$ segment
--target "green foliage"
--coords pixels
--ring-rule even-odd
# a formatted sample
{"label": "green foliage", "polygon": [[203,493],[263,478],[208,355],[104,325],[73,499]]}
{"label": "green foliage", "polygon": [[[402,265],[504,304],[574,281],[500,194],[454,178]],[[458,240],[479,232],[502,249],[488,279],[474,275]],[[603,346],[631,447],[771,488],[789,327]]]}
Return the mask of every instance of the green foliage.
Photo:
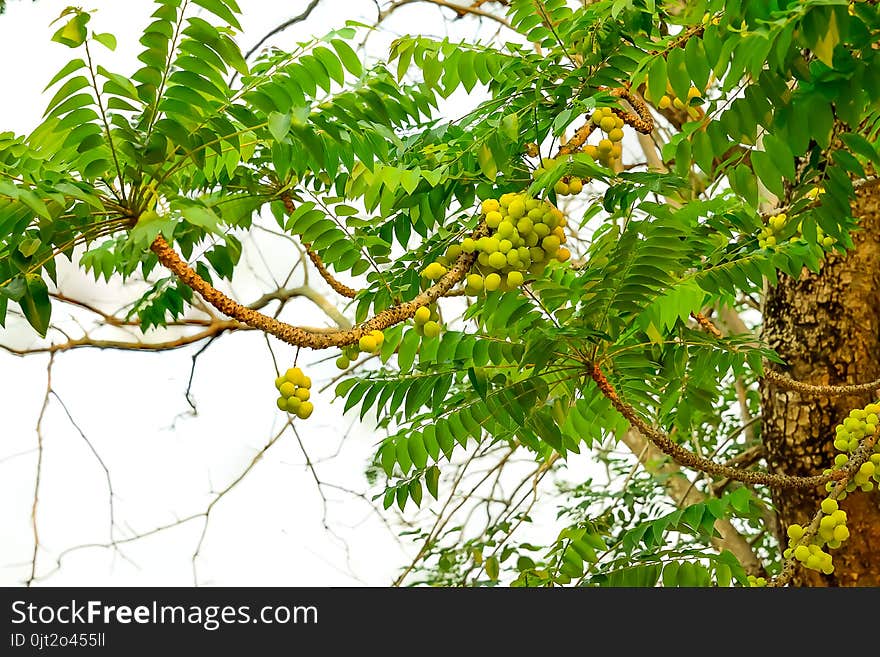
{"label": "green foliage", "polygon": [[[573,453],[594,449],[601,459],[630,426],[588,375],[599,363],[620,395],[654,423],[676,429],[681,441],[704,453],[727,446],[735,378],[748,383],[774,352],[745,335],[719,338],[694,330],[689,317],[708,308],[737,305],[783,276],[818,270],[826,253],[852,247],[854,184],[880,165],[880,52],[873,45],[880,18],[876,4],[825,1],[764,3],[705,0],[672,13],[654,1],[570,3],[560,0],[511,0],[506,17],[522,44],[462,43],[408,35],[395,40],[387,62],[366,65],[353,46],[359,27],[352,24],[284,51],[270,48],[248,63],[236,42],[240,11],[234,0],[157,0],[133,74],[111,70],[115,37],[90,31],[89,14],[70,7],[62,14],[52,40],[71,49],[71,59],[49,83],[43,122],[28,136],[0,133],[0,326],[13,304],[41,337],[49,331],[55,261],[62,254],[98,278],[150,276],[158,262],[148,247],[163,234],[206,281],[234,278],[244,237],[261,209],[270,210],[282,231],[309,245],[331,269],[365,281],[353,307],[358,322],[417,295],[427,286],[418,273],[478,226],[478,201],[523,190],[561,205],[553,186],[566,175],[591,179],[590,198],[569,213],[568,232],[577,265],[554,262],[526,281],[526,288],[471,295],[460,318],[434,339],[405,324],[386,329],[377,368],[346,377],[335,387],[344,409],[372,415],[386,436],[376,444],[376,463],[387,477],[383,506],[420,506],[441,495],[446,471],[460,455],[496,448],[519,450],[549,468]],[[748,581],[733,555],[710,551],[714,521],[735,518],[747,530],[757,514],[740,490],[647,518],[599,512],[574,517],[549,546],[513,545],[511,520],[450,546],[433,537],[423,581],[603,586],[727,586]],[[546,156],[562,134],[570,135],[600,106],[630,111],[610,90],[627,86],[658,104],[667,93],[681,103],[677,114],[653,112],[671,133],[659,151],[664,167],[608,168],[585,152],[565,155],[539,177],[530,144]],[[174,278],[153,275],[149,290],[130,307],[144,331],[184,314],[193,292]],[[777,244],[758,243],[768,206],[785,205],[788,217]],[[460,90],[482,99],[463,118],[442,117],[442,101]],[[570,507],[590,490],[568,491]],[[283,191],[295,204],[290,214],[280,199]]]}

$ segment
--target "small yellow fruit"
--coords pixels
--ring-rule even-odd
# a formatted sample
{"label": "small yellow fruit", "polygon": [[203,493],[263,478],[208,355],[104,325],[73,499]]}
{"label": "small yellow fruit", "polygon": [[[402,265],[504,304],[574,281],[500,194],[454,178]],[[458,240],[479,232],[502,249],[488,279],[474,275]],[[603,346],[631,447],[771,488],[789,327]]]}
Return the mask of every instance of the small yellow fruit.
{"label": "small yellow fruit", "polygon": [[279,397],[276,401],[277,406],[280,410],[285,411],[287,410],[287,398],[283,397]]}
{"label": "small yellow fruit", "polygon": [[496,211],[491,211],[486,216],[486,221],[487,225],[491,228],[497,228],[503,218],[501,213]]}
{"label": "small yellow fruit", "polygon": [[555,254],[555,258],[560,262],[565,262],[569,260],[571,256],[571,252],[566,248],[562,247],[557,250]]}
{"label": "small yellow fruit", "polygon": [[305,376],[303,378],[303,383],[302,381],[301,387],[308,389],[312,388],[312,382],[310,378],[311,377]]}
{"label": "small yellow fruit", "polygon": [[511,219],[518,219],[523,217],[526,213],[525,203],[521,199],[517,199],[510,204],[508,208],[508,214]]}
{"label": "small yellow fruit", "polygon": [[298,388],[294,394],[295,397],[301,399],[299,400],[305,401],[310,398],[310,390],[306,388]]}
{"label": "small yellow fruit", "polygon": [[275,387],[280,390],[281,385],[286,382],[287,379],[283,376],[280,376],[276,378],[275,383]]}
{"label": "small yellow fruit", "polygon": [[295,385],[301,385],[304,379],[304,375],[302,371],[299,367],[294,367],[287,370],[285,377],[287,380]]}
{"label": "small yellow fruit", "polygon": [[613,142],[619,142],[623,139],[624,135],[623,129],[615,128],[608,132],[608,139]]}
{"label": "small yellow fruit", "polygon": [[377,347],[376,341],[374,337],[370,335],[366,335],[361,337],[358,344],[360,349],[364,352],[373,353],[376,351]]}
{"label": "small yellow fruit", "polygon": [[524,280],[523,274],[519,271],[510,271],[507,276],[507,283],[509,287],[514,288],[518,287],[523,284]]}
{"label": "small yellow fruit", "polygon": [[565,196],[569,194],[569,185],[561,180],[555,184],[554,189],[557,194]]}
{"label": "small yellow fruit", "polygon": [[507,265],[507,258],[505,254],[500,252],[501,251],[496,251],[489,256],[489,265],[496,269],[501,269]]}
{"label": "small yellow fruit", "polygon": [[573,178],[568,184],[569,192],[570,194],[575,195],[580,194],[583,189],[583,184],[581,179],[577,178]]}
{"label": "small yellow fruit", "polygon": [[496,290],[500,287],[501,282],[501,278],[499,274],[495,273],[491,273],[485,277],[484,284],[484,288],[489,292]]}
{"label": "small yellow fruit", "polygon": [[672,103],[675,108],[680,109],[685,109],[685,104],[677,97],[673,99]]}
{"label": "small yellow fruit", "polygon": [[478,292],[482,289],[483,285],[483,278],[478,274],[468,274],[466,281],[466,287],[473,291]]}
{"label": "small yellow fruit", "polygon": [[614,117],[606,116],[601,119],[600,123],[600,127],[603,131],[607,133],[614,129],[615,125]]}
{"label": "small yellow fruit", "polygon": [[544,250],[549,253],[555,253],[559,249],[560,245],[560,241],[557,235],[549,235],[543,239],[541,245]]}
{"label": "small yellow fruit", "polygon": [[350,365],[350,360],[344,354],[336,359],[335,363],[337,368],[341,370],[347,369]]}
{"label": "small yellow fruit", "polygon": [[487,214],[491,212],[499,210],[500,204],[497,199],[491,198],[493,199],[487,199],[483,201],[481,207],[483,214]]}
{"label": "small yellow fruit", "polygon": [[279,391],[282,397],[288,398],[294,395],[296,389],[296,385],[288,381],[279,386]]}
{"label": "small yellow fruit", "polygon": [[422,325],[429,321],[431,313],[429,308],[425,306],[420,306],[416,311],[414,315],[414,320],[416,324]]}
{"label": "small yellow fruit", "polygon": [[663,95],[658,103],[658,108],[662,110],[668,109],[672,102],[669,96]]}
{"label": "small yellow fruit", "polygon": [[476,249],[476,241],[469,237],[463,240],[461,245],[462,251],[469,254],[474,252]]}
{"label": "small yellow fruit", "polygon": [[303,401],[299,407],[296,411],[296,415],[301,419],[307,419],[312,413],[314,408],[312,403],[308,401]]}
{"label": "small yellow fruit", "polygon": [[302,400],[295,396],[286,399],[286,408],[288,412],[295,413],[302,403]]}
{"label": "small yellow fruit", "polygon": [[600,141],[597,147],[598,151],[600,155],[607,155],[611,153],[613,149],[613,142],[607,138]]}
{"label": "small yellow fruit", "polygon": [[438,336],[440,334],[441,328],[439,323],[435,321],[428,321],[423,327],[424,335],[429,338],[433,338]]}
{"label": "small yellow fruit", "polygon": [[384,343],[384,333],[377,329],[375,329],[370,332],[370,335],[374,337],[376,341],[378,348]]}

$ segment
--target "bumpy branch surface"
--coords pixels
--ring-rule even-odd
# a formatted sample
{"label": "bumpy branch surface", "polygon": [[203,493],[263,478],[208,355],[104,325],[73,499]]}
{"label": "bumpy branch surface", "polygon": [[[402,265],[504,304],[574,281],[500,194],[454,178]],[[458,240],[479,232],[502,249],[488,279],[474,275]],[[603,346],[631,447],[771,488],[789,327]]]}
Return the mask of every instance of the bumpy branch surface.
{"label": "bumpy branch surface", "polygon": [[[225,315],[254,328],[266,332],[291,345],[315,349],[323,349],[357,343],[361,337],[373,330],[383,330],[413,317],[418,308],[433,303],[463,279],[474,263],[476,254],[462,254],[445,275],[411,301],[401,303],[382,311],[371,319],[349,330],[319,332],[291,325],[236,302],[212,286],[195,272],[160,235],[151,246],[151,250],[157,255],[159,262],[173,273],[185,284],[200,294],[205,301]],[[472,236],[478,238],[486,233],[485,223],[481,223]]]}
{"label": "bumpy branch surface", "polygon": [[355,298],[359,291],[344,284],[339,281],[329,272],[318,254],[311,249],[311,245],[303,243],[307,254],[319,274],[335,292],[341,296],[351,299]]}
{"label": "bumpy branch surface", "polygon": [[662,451],[680,464],[706,473],[729,478],[746,483],[765,485],[778,488],[812,488],[823,485],[829,481],[845,479],[851,476],[850,468],[842,469],[829,474],[806,477],[801,477],[747,470],[723,465],[700,456],[673,442],[668,435],[647,423],[634,408],[623,402],[602,372],[598,365],[593,365],[591,376],[601,391],[618,411],[637,429]]}

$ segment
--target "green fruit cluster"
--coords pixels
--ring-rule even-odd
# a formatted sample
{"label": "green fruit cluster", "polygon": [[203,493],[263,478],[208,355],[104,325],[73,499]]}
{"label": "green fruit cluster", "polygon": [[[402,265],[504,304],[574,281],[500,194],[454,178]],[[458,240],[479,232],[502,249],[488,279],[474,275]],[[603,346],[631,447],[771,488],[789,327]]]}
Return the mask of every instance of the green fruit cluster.
{"label": "green fruit cluster", "polygon": [[588,144],[584,146],[583,152],[606,167],[612,168],[622,158],[622,140],[624,135],[623,130],[624,123],[623,119],[615,115],[610,107],[596,109],[591,116],[591,122],[607,134],[596,145]]}
{"label": "green fruit cluster", "polygon": [[750,587],[767,587],[767,579],[764,577],[757,577],[753,575],[748,575],[747,578]]}
{"label": "green fruit cluster", "polygon": [[[766,225],[761,228],[758,235],[758,242],[760,247],[773,249],[779,243],[783,240],[783,233],[790,232],[786,230],[789,219],[786,213],[780,213],[769,218]],[[826,235],[821,227],[817,226],[816,230],[817,234],[816,243],[824,248],[830,248],[836,243],[836,239],[830,236]],[[788,238],[790,242],[804,240],[802,229],[802,225],[799,221],[795,233]]]}
{"label": "green fruit cluster", "polygon": [[[567,196],[576,195],[581,193],[585,184],[589,182],[589,178],[583,178],[565,175],[555,185],[554,190],[558,196]],[[534,170],[534,177],[536,178],[545,173],[547,169],[555,167],[557,163],[556,158],[545,158],[539,166]]]}
{"label": "green fruit cluster", "polygon": [[475,240],[469,237],[449,247],[444,257],[428,265],[422,273],[426,279],[435,280],[445,275],[448,266],[462,253],[477,253],[477,259],[465,282],[465,290],[468,296],[496,290],[508,291],[519,287],[524,283],[526,274],[538,276],[552,259],[563,263],[571,257],[570,251],[562,246],[566,241],[564,229],[567,223],[566,216],[548,201],[534,198],[522,193],[506,193],[497,199],[491,198],[482,202],[482,213],[489,231],[488,235]]}
{"label": "green fruit cluster", "polygon": [[430,338],[438,337],[441,331],[440,317],[435,305],[429,306],[420,306],[413,317],[417,334]]}
{"label": "green fruit cluster", "polygon": [[[843,467],[847,465],[850,456],[859,446],[861,440],[868,436],[876,435],[880,424],[880,403],[870,403],[865,408],[852,410],[847,418],[835,428],[834,448],[842,453],[835,455],[835,467]],[[848,483],[844,492],[840,495],[840,499],[844,499],[848,493],[853,492],[858,489],[867,492],[874,490],[876,483],[880,482],[880,441],[874,446],[874,452],[867,461],[862,464],[859,469]],[[826,489],[830,491],[834,486],[834,482],[827,482]]]}
{"label": "green fruit cluster", "polygon": [[358,343],[344,347],[340,355],[335,361],[337,368],[344,370],[348,368],[353,360],[356,360],[361,352],[375,355],[379,353],[384,342],[384,333],[379,330],[373,330],[360,338]]}
{"label": "green fruit cluster", "polygon": [[306,419],[313,413],[313,404],[309,401],[310,397],[311,379],[298,367],[291,367],[284,375],[277,378],[274,384],[280,395],[276,402],[279,409],[295,415],[301,419]]}
{"label": "green fruit cluster", "polygon": [[839,508],[836,500],[830,497],[823,500],[821,506],[822,514],[818,530],[809,543],[804,542],[805,528],[799,524],[792,524],[787,529],[789,544],[782,554],[785,559],[794,558],[807,568],[829,574],[834,573],[833,556],[822,548],[837,549],[849,538],[849,531],[846,525],[847,515],[845,511]]}

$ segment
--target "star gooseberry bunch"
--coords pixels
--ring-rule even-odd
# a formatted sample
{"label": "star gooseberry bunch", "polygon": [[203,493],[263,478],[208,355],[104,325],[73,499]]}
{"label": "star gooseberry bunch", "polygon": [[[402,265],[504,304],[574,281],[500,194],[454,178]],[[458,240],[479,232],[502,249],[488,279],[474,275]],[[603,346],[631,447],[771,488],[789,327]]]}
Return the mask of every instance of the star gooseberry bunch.
{"label": "star gooseberry bunch", "polygon": [[303,373],[302,369],[298,367],[292,367],[283,375],[276,379],[275,386],[280,395],[276,402],[279,409],[295,415],[301,419],[307,419],[312,413],[314,409],[313,404],[309,401],[310,397],[311,379]]}
{"label": "star gooseberry bunch", "polygon": [[[837,549],[848,539],[850,533],[846,523],[848,514],[839,507],[838,501],[857,489],[867,492],[873,491],[876,482],[880,482],[880,447],[876,443],[872,453],[846,485],[846,489],[834,497],[828,497],[821,502],[821,515],[816,533],[810,540],[806,540],[807,529],[799,524],[792,524],[787,529],[789,544],[783,554],[784,559],[794,558],[807,568],[830,575],[834,570],[832,555],[823,548]],[[880,403],[870,403],[865,408],[852,410],[847,418],[835,428],[834,446],[840,453],[835,457],[834,468],[824,470],[828,475],[832,470],[846,467],[853,452],[858,449],[863,438],[877,435],[880,419]],[[830,481],[826,485],[826,491],[831,492],[838,482]],[[754,587],[761,583],[752,583]]]}
{"label": "star gooseberry bunch", "polygon": [[[758,234],[758,243],[760,248],[767,248],[772,249],[785,239],[784,233],[788,232],[786,229],[789,223],[789,219],[786,213],[779,213],[779,214],[769,217],[766,224],[761,228]],[[837,240],[830,236],[826,235],[821,227],[817,225],[816,230],[817,235],[816,239],[816,243],[826,249],[833,247]],[[788,238],[792,242],[804,239],[802,231],[802,223],[799,221],[795,233]]]}
{"label": "star gooseberry bunch", "polygon": [[566,241],[564,227],[568,224],[565,215],[548,201],[531,197],[524,193],[505,193],[498,199],[490,198],[483,201],[481,210],[490,234],[476,240],[468,237],[459,244],[450,245],[444,256],[429,264],[422,272],[423,277],[435,282],[447,273],[447,267],[462,253],[477,253],[477,260],[466,279],[465,292],[469,295],[498,290],[507,291],[520,287],[524,282],[526,273],[537,277],[552,259],[563,263],[571,257],[570,251],[562,246]]}
{"label": "star gooseberry bunch", "polygon": [[376,355],[379,353],[384,342],[384,333],[380,330],[373,330],[360,338],[357,344],[348,345],[342,349],[342,354],[336,359],[336,365],[339,369],[344,370],[350,366],[351,361],[356,360],[361,352]]}

